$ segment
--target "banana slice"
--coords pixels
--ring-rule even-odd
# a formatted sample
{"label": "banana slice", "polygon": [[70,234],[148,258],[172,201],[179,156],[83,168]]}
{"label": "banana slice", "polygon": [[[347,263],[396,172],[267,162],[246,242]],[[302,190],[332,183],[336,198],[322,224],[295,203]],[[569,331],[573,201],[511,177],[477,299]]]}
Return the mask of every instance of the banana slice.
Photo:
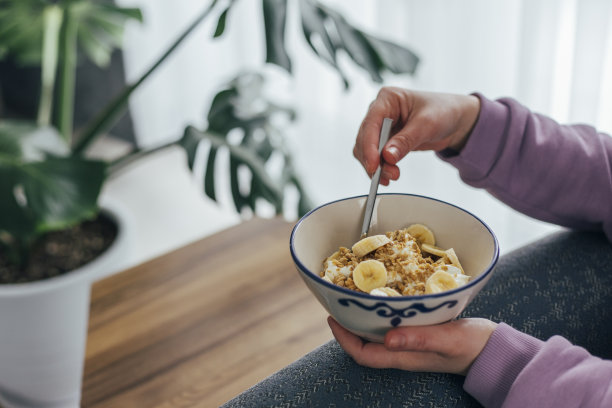
{"label": "banana slice", "polygon": [[361,290],[367,293],[371,292],[374,289],[384,287],[387,281],[387,272],[383,263],[376,260],[366,260],[359,263],[355,268],[353,272],[353,280],[356,286]]}
{"label": "banana slice", "polygon": [[453,248],[451,248],[445,251],[446,255],[452,264],[460,269],[462,274],[466,274],[465,273],[455,252]]}
{"label": "banana slice", "polygon": [[435,245],[435,237],[432,231],[426,226],[422,224],[413,224],[406,228],[406,232],[416,239],[420,244]]}
{"label": "banana slice", "polygon": [[431,294],[438,293],[450,290],[459,287],[453,276],[446,272],[438,270],[428,278],[425,284],[425,294]]}
{"label": "banana slice", "polygon": [[327,258],[326,257],[326,261],[337,259],[338,259],[340,255],[340,251],[337,251],[335,252]]}
{"label": "banana slice", "polygon": [[392,297],[401,296],[399,292],[398,292],[392,288],[386,287],[379,287],[381,288],[372,289],[374,290],[370,291],[370,295],[379,296],[383,296]]}
{"label": "banana slice", "polygon": [[442,258],[447,257],[447,255],[446,251],[441,248],[428,244],[424,243],[420,246],[423,251],[428,253]]}
{"label": "banana slice", "polygon": [[471,278],[467,275],[461,274],[457,274],[454,278],[458,286],[462,286],[468,283],[470,279]]}
{"label": "banana slice", "polygon": [[362,239],[353,245],[352,248],[353,253],[358,257],[362,257],[371,252],[386,244],[390,243],[392,241],[385,235],[374,235]]}
{"label": "banana slice", "polygon": [[470,276],[466,275],[462,273],[461,269],[454,265],[450,264],[446,264],[444,265],[440,265],[434,269],[437,270],[441,270],[445,272],[450,274],[455,280],[458,286],[462,286],[469,282]]}

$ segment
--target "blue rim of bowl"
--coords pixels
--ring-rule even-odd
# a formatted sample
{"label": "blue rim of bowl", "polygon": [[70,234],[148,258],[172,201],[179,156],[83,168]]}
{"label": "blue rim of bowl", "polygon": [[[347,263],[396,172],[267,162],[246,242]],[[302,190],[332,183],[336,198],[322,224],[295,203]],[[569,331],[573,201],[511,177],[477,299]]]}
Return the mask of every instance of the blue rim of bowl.
{"label": "blue rim of bowl", "polygon": [[466,284],[455,289],[436,294],[392,297],[372,295],[347,289],[324,280],[317,274],[307,268],[298,258],[294,250],[294,237],[297,230],[303,221],[313,213],[324,207],[340,202],[362,198],[367,198],[367,195],[362,195],[349,197],[332,201],[315,208],[300,218],[293,228],[290,237],[290,252],[293,259],[300,270],[308,273],[302,274],[321,284],[338,292],[367,299],[374,299],[394,302],[410,300],[418,300],[445,297],[451,294],[457,293],[474,286],[483,279],[491,272],[498,260],[499,256],[499,246],[497,238],[489,226],[477,216],[470,212],[458,206],[439,199],[416,194],[398,193],[381,193],[377,196],[396,196],[417,197],[439,202],[454,207],[459,210],[468,214],[482,224],[489,232],[494,241],[494,255],[490,263],[485,270],[477,277]]}

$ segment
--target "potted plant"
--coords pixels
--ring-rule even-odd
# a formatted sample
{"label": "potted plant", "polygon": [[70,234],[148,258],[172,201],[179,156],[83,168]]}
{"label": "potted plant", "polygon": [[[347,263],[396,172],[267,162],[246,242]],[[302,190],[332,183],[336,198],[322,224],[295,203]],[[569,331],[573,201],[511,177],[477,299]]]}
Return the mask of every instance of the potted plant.
{"label": "potted plant", "polygon": [[[80,0],[0,0],[0,54],[35,63],[40,67],[40,93],[38,114],[35,121],[0,120],[0,282],[0,403],[9,406],[79,406],[91,284],[111,265],[113,255],[120,254],[123,239],[121,213],[111,208],[100,208],[98,198],[105,181],[123,167],[155,151],[177,145],[185,149],[188,166],[193,170],[197,146],[206,139],[211,146],[204,172],[204,192],[215,200],[214,165],[217,151],[225,149],[230,153],[229,173],[232,195],[238,212],[247,207],[256,212],[259,198],[271,202],[278,214],[282,212],[286,185],[294,185],[300,197],[298,213],[305,213],[311,205],[293,166],[290,152],[284,145],[272,118],[280,114],[294,116],[294,111],[263,99],[259,91],[264,77],[256,73],[241,74],[214,97],[208,116],[207,129],[188,128],[177,140],[154,149],[141,149],[136,146],[128,153],[112,162],[91,158],[86,154],[94,141],[105,136],[115,121],[125,113],[129,97],[173,52],[192,31],[207,18],[218,18],[213,38],[223,35],[229,14],[236,1],[211,1],[176,40],[140,78],[130,84],[81,129],[73,130],[74,90],[77,57],[81,52],[101,66],[106,63],[113,48],[119,46],[124,21],[143,18],[138,9],[118,7],[106,1]],[[337,61],[338,52],[344,52],[376,81],[382,81],[381,73],[386,70],[396,73],[413,73],[419,59],[408,49],[365,33],[349,24],[340,14],[312,0],[298,0],[302,27],[307,42],[316,55],[337,69],[346,86],[348,82]],[[291,63],[284,42],[288,0],[262,0],[267,54],[266,63],[276,64],[291,72]],[[283,156],[283,172],[274,177],[264,167],[274,152]],[[239,188],[238,168],[246,167],[251,175],[248,189]],[[237,129],[243,134],[239,142],[230,142],[227,135]],[[78,252],[74,241],[83,246]]]}

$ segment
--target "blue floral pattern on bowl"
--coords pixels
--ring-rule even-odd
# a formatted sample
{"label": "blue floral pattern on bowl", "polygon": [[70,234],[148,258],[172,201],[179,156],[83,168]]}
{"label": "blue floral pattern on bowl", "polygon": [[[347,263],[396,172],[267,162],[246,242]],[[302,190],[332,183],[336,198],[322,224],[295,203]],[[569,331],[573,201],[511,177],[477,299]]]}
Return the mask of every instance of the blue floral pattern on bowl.
{"label": "blue floral pattern on bowl", "polygon": [[338,303],[343,306],[348,307],[352,304],[368,311],[376,311],[376,314],[382,317],[394,317],[390,322],[393,327],[397,327],[402,321],[402,317],[407,319],[415,316],[420,313],[430,313],[445,306],[450,309],[457,305],[457,300],[449,300],[430,308],[421,303],[414,303],[408,307],[400,309],[394,308],[384,302],[378,302],[372,306],[366,305],[354,299],[343,298],[338,299]]}

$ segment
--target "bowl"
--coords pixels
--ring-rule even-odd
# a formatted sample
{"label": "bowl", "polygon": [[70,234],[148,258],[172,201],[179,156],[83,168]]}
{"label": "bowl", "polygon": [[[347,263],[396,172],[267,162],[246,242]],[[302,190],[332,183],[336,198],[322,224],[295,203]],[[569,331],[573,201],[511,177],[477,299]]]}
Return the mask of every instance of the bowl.
{"label": "bowl", "polygon": [[327,203],[309,212],[296,223],[290,237],[290,251],[298,272],[309,289],[332,317],[348,330],[369,341],[382,342],[387,331],[397,326],[433,325],[449,321],[458,317],[484,286],[491,276],[499,256],[499,245],[494,233],[482,220],[461,207],[436,199],[414,194],[378,194],[374,208],[369,235],[381,234],[403,228],[415,223],[425,224],[435,233],[437,247],[454,248],[470,281],[466,284],[450,291],[416,296],[384,297],[353,291],[326,281],[319,276],[324,260],[342,246],[350,248],[359,238],[367,196],[352,197]]}

